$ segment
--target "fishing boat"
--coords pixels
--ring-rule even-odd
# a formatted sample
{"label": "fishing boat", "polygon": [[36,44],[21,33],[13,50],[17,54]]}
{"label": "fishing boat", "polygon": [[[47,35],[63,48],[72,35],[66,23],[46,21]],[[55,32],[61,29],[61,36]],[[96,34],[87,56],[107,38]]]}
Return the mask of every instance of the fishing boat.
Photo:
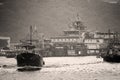
{"label": "fishing boat", "polygon": [[22,50],[16,57],[18,69],[19,71],[30,70],[40,70],[45,63],[41,54],[40,55],[40,51],[36,51],[35,48],[37,47],[33,44],[32,43],[32,25],[30,28],[30,35],[31,33],[29,42],[25,43],[24,43],[21,45],[20,46],[26,50]]}
{"label": "fishing boat", "polygon": [[113,39],[109,39],[108,45],[106,49],[106,53],[102,54],[101,53],[101,57],[102,57],[104,61],[109,62],[114,62],[119,63],[120,61],[120,41],[118,37],[118,34],[114,34],[114,38]]}

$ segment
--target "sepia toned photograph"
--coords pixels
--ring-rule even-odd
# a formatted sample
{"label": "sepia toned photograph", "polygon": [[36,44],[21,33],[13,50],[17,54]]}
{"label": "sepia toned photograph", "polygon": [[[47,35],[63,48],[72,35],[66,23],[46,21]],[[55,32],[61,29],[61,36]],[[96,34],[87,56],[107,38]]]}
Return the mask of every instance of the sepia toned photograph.
{"label": "sepia toned photograph", "polygon": [[120,0],[0,0],[0,80],[120,80]]}

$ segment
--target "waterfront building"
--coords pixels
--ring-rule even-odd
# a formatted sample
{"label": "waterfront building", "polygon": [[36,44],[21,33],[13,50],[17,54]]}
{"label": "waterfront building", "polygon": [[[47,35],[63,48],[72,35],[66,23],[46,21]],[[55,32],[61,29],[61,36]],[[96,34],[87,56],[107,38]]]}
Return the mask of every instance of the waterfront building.
{"label": "waterfront building", "polygon": [[105,39],[114,38],[116,34],[117,33],[113,32],[107,31],[109,32],[96,32],[94,36],[94,38],[101,38]]}
{"label": "waterfront building", "polygon": [[120,35],[119,33],[111,32],[109,29],[108,32],[94,32],[94,37],[92,38],[86,38],[84,41],[85,46],[86,44],[88,51],[87,49],[87,53],[91,55],[92,54],[99,54],[101,50],[104,50],[107,45],[107,43],[108,43],[110,39],[112,39],[116,37],[119,37]]}
{"label": "waterfront building", "polygon": [[21,50],[21,47],[19,45],[23,44],[19,42],[13,42],[15,43],[10,43],[10,49],[13,50]]}
{"label": "waterfront building", "polygon": [[2,37],[1,35],[0,40],[0,49],[5,49],[10,47],[10,37]]}
{"label": "waterfront building", "polygon": [[4,56],[5,55],[5,51],[8,51],[10,47],[10,37],[6,37],[0,36],[0,56]]}
{"label": "waterfront building", "polygon": [[115,36],[120,37],[120,34],[113,32],[112,33],[109,29],[108,32],[90,32],[86,30],[86,26],[84,26],[82,22],[79,20],[75,20],[77,21],[72,22],[72,24],[69,28],[68,30],[64,30],[63,33],[65,33],[61,36],[51,37],[51,42],[55,48],[55,52],[54,50],[55,55],[59,56],[62,55],[66,56],[67,55],[73,55],[71,56],[76,55],[99,55],[101,50],[102,50],[106,47],[106,43],[110,42],[109,41],[109,39],[111,39],[117,37]]}
{"label": "waterfront building", "polygon": [[86,39],[85,38],[84,43],[87,47],[87,52],[89,55],[98,54],[100,53],[101,46],[104,42],[104,39],[100,38],[88,38],[90,39]]}
{"label": "waterfront building", "polygon": [[51,37],[51,43],[53,44],[54,48],[54,55],[57,56],[71,56],[82,55],[86,55],[87,51],[86,53],[87,49],[86,51],[86,46],[84,44],[85,35],[86,31],[86,26],[84,26],[82,22],[79,20],[75,20],[77,21],[72,22],[72,26],[71,24],[68,30],[64,30],[63,33],[63,35],[61,36]]}

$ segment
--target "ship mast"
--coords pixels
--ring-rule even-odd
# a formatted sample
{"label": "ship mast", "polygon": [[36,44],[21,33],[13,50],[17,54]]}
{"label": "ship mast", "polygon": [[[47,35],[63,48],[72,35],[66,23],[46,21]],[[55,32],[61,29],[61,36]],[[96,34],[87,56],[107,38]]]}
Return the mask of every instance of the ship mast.
{"label": "ship mast", "polygon": [[111,32],[109,28],[108,30],[108,43],[110,43],[110,32]]}
{"label": "ship mast", "polygon": [[110,34],[111,32],[109,28],[108,32],[109,36],[109,41],[111,37]]}
{"label": "ship mast", "polygon": [[30,45],[32,45],[32,33],[33,29],[32,31],[32,26],[30,26]]}

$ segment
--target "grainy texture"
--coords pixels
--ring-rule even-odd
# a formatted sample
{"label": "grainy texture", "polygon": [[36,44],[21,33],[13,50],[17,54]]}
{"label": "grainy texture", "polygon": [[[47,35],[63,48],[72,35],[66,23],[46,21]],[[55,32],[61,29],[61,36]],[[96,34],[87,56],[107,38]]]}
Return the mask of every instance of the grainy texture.
{"label": "grainy texture", "polygon": [[16,69],[16,63],[15,59],[0,58],[0,64],[1,66],[6,64],[10,67],[3,68],[0,68],[0,80],[119,80],[120,78],[120,65],[119,63],[115,64],[111,64],[109,63],[103,62],[102,58],[97,58],[94,56],[89,56],[87,57],[56,57],[44,58],[46,65],[39,71],[34,71],[18,72]]}

